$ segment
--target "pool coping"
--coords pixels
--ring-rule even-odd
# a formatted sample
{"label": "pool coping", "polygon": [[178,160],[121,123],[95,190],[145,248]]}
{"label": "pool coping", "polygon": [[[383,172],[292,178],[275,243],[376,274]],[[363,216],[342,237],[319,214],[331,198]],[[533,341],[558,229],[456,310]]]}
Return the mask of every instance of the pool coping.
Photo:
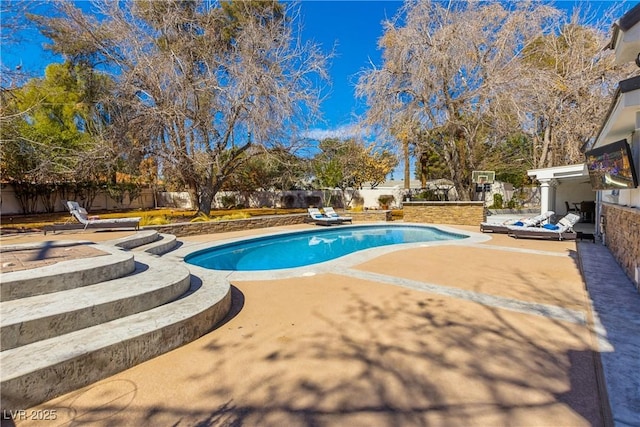
{"label": "pool coping", "polygon": [[[467,235],[468,238],[456,240],[445,240],[429,242],[422,242],[388,245],[361,250],[327,261],[300,267],[272,270],[239,271],[206,269],[212,274],[221,276],[228,280],[272,280],[297,277],[306,277],[333,272],[337,269],[344,269],[396,251],[422,247],[427,247],[447,245],[466,245],[487,242],[491,237],[479,232],[473,232],[443,225],[408,223],[390,224],[386,222],[372,222],[365,224],[343,225],[338,226],[346,229],[351,228],[374,227],[383,225],[387,227],[405,227],[409,226],[434,228],[442,231],[459,235]],[[289,230],[262,234],[258,236],[245,236],[209,242],[192,244],[187,244],[164,256],[171,258],[176,261],[192,266],[184,260],[187,256],[195,252],[218,246],[235,243],[246,240],[307,232],[302,230],[294,231]],[[318,228],[318,232],[325,229]]]}

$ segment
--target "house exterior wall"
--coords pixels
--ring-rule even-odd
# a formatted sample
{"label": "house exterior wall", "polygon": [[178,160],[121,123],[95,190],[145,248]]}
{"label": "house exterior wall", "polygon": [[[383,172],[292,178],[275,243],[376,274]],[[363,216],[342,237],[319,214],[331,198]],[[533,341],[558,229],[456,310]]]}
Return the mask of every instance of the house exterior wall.
{"label": "house exterior wall", "polygon": [[[605,225],[602,230],[604,242],[636,287],[640,292],[640,188],[615,191],[601,191],[601,215]],[[631,148],[632,156],[636,173],[640,175],[640,118],[636,118],[636,129],[629,139]]]}
{"label": "house exterior wall", "polygon": [[555,209],[551,209],[558,215],[567,215],[565,201],[570,203],[570,207],[573,207],[572,203],[579,203],[583,201],[594,201],[596,197],[596,192],[592,189],[591,185],[588,181],[588,177],[586,177],[580,181],[565,181],[559,180],[556,190],[555,201]]}
{"label": "house exterior wall", "polygon": [[602,218],[602,233],[604,242],[611,252],[614,257],[640,292],[640,209],[607,203],[603,203],[601,212]]}

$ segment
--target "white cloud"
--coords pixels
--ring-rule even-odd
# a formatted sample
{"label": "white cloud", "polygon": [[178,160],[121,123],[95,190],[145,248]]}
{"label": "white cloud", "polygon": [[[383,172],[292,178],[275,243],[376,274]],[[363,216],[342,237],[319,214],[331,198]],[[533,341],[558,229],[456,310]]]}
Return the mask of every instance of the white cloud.
{"label": "white cloud", "polygon": [[319,141],[328,138],[346,139],[353,137],[364,137],[365,133],[363,129],[356,124],[346,124],[333,129],[311,129],[302,133],[301,137]]}

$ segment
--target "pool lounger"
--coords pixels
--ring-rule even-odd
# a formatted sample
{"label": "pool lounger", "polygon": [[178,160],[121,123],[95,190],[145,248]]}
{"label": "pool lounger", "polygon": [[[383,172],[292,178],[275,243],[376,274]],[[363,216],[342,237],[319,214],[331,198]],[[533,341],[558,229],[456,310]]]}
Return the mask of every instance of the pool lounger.
{"label": "pool lounger", "polygon": [[554,211],[548,211],[530,218],[524,218],[516,222],[499,224],[493,223],[488,223],[484,222],[480,224],[480,230],[484,233],[490,232],[495,233],[509,233],[514,227],[525,228],[538,227],[554,215]]}
{"label": "pool lounger", "polygon": [[523,238],[534,238],[552,240],[575,240],[577,237],[577,233],[573,230],[573,226],[580,220],[580,216],[570,213],[559,220],[557,225],[549,224],[542,227],[509,227],[508,235],[515,238],[525,237]]}
{"label": "pool lounger", "polygon": [[329,225],[340,224],[342,223],[339,219],[335,218],[331,218],[326,216],[322,214],[318,208],[308,208],[308,215],[309,213],[308,221],[315,223],[317,225]]}
{"label": "pool lounger", "polygon": [[507,225],[503,224],[498,224],[482,223],[481,222],[480,227],[481,232],[486,233],[508,233],[509,229]]}
{"label": "pool lounger", "polygon": [[337,213],[334,209],[334,208],[330,206],[328,207],[323,208],[324,213],[328,218],[332,218],[336,219],[342,223],[343,222],[347,222],[352,223],[352,217],[348,216],[342,216]]}

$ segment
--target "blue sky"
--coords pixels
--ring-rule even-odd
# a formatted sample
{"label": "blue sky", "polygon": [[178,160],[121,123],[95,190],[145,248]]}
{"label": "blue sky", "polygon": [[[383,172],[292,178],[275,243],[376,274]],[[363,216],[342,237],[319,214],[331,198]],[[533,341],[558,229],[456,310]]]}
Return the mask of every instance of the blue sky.
{"label": "blue sky", "polygon": [[[330,63],[331,87],[324,94],[328,97],[323,104],[324,123],[316,123],[316,130],[334,130],[346,127],[356,121],[355,115],[364,113],[364,101],[354,99],[355,85],[357,81],[357,73],[369,65],[370,61],[380,65],[380,52],[377,48],[377,40],[382,34],[382,21],[386,18],[392,18],[402,5],[402,1],[362,0],[347,1],[329,0],[302,0],[299,4],[303,21],[303,38],[320,44],[326,53],[335,48],[335,54]],[[12,69],[19,65],[36,77],[43,76],[45,66],[49,63],[62,60],[41,49],[47,41],[34,30],[24,34],[24,40],[21,44],[13,46],[2,46],[2,63]]]}
{"label": "blue sky", "polygon": [[381,65],[381,54],[376,44],[382,33],[382,21],[393,17],[402,5],[402,1],[327,1],[302,1],[301,11],[304,22],[303,37],[321,44],[325,52],[335,48],[335,56],[331,61],[330,72],[333,84],[322,107],[326,123],[319,123],[314,134],[319,137],[339,133],[357,120],[356,115],[361,115],[365,110],[364,100],[355,99],[355,85],[360,71],[365,68],[369,68],[371,62],[377,65]]}
{"label": "blue sky", "polygon": [[[303,38],[321,44],[324,51],[329,52],[335,47],[335,55],[330,64],[331,87],[322,106],[325,122],[315,124],[313,135],[321,138],[339,133],[357,121],[356,115],[364,114],[365,109],[364,100],[355,98],[355,84],[362,69],[370,67],[370,63],[381,65],[381,53],[378,49],[377,42],[382,33],[382,21],[387,18],[392,18],[402,5],[402,1],[362,0],[345,1],[331,0],[302,0],[300,4],[303,21]],[[19,64],[26,70],[30,70],[37,76],[42,76],[45,65],[57,59],[42,51],[41,46],[46,40],[31,34],[23,44],[8,48],[3,45],[2,56],[3,63],[12,68]],[[570,10],[577,4],[588,7],[593,12],[612,6],[614,1],[596,1],[584,2],[564,1],[555,3],[559,8]],[[625,3],[620,14],[634,6],[636,1]]]}
{"label": "blue sky", "polygon": [[[361,0],[346,1],[330,0],[303,0],[300,5],[305,25],[303,34],[305,38],[313,40],[323,45],[327,52],[335,45],[336,57],[333,58],[330,73],[332,77],[332,87],[327,99],[323,104],[324,123],[319,123],[312,131],[312,136],[323,137],[344,134],[357,119],[356,116],[365,113],[365,100],[355,98],[355,85],[358,79],[358,73],[364,68],[371,68],[370,63],[381,66],[381,53],[378,49],[377,43],[383,32],[382,20],[394,18],[403,1]],[[552,3],[558,8],[567,11],[568,16],[577,5],[593,17],[600,17],[603,11],[617,3],[621,7],[620,16],[635,5],[635,1],[624,2],[611,0],[595,1],[557,1]]]}

